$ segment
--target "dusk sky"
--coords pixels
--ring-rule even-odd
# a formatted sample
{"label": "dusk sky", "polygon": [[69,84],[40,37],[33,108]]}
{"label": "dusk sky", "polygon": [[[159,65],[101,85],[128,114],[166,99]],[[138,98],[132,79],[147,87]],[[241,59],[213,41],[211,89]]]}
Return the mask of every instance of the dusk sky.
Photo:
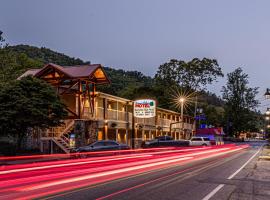
{"label": "dusk sky", "polygon": [[[251,0],[228,0],[224,1],[210,0],[138,0],[131,1],[127,0],[46,0],[2,0],[0,6],[0,28],[4,33],[5,38],[10,45],[21,44],[27,44],[41,47],[42,46],[76,57],[106,66],[128,70],[137,70],[153,77],[159,65],[167,61],[171,58],[181,59],[187,61],[195,57],[201,58],[205,57],[217,59],[225,74],[241,66],[250,77],[250,85],[260,87],[260,100],[266,87],[270,87],[269,71],[270,67],[270,0],[264,0],[257,1]],[[220,91],[226,80],[224,77],[207,89],[220,95]],[[269,102],[263,100],[261,108]]]}

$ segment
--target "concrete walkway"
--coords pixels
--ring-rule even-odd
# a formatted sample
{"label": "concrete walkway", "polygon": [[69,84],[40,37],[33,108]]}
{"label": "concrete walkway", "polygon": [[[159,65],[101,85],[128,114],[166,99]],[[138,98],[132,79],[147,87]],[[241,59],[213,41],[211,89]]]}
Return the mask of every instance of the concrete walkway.
{"label": "concrete walkway", "polygon": [[238,176],[235,177],[233,186],[234,185],[235,186],[229,198],[231,200],[270,200],[270,146],[264,146],[264,147],[261,152],[261,154],[245,167]]}

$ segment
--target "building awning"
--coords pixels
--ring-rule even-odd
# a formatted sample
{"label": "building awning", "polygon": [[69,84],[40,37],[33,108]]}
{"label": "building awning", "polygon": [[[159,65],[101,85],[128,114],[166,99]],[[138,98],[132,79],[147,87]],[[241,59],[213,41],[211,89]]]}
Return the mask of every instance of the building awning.
{"label": "building awning", "polygon": [[197,129],[196,131],[196,135],[225,135],[224,131],[223,133],[223,128],[206,128],[202,129]]}

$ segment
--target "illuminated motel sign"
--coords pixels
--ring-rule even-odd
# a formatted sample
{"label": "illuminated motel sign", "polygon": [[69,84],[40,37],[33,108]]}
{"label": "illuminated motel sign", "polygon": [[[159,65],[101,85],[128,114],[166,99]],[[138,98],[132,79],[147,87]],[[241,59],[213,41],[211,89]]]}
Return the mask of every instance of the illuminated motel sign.
{"label": "illuminated motel sign", "polygon": [[155,100],[149,99],[142,99],[134,101],[134,117],[141,118],[148,118],[155,117],[156,115],[156,104]]}

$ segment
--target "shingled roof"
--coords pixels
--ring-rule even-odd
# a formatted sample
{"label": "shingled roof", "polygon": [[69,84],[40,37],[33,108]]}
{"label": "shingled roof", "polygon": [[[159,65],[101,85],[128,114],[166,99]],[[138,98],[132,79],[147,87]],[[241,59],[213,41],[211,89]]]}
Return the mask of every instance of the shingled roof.
{"label": "shingled roof", "polygon": [[103,84],[110,83],[110,81],[107,76],[106,73],[103,68],[102,65],[98,64],[83,65],[69,66],[61,66],[56,64],[50,63],[41,68],[42,69],[31,69],[27,71],[18,78],[20,79],[26,76],[31,75],[40,78],[44,77],[43,78],[47,75],[49,71],[53,70],[60,74],[67,79],[79,79],[88,80],[97,84]]}

